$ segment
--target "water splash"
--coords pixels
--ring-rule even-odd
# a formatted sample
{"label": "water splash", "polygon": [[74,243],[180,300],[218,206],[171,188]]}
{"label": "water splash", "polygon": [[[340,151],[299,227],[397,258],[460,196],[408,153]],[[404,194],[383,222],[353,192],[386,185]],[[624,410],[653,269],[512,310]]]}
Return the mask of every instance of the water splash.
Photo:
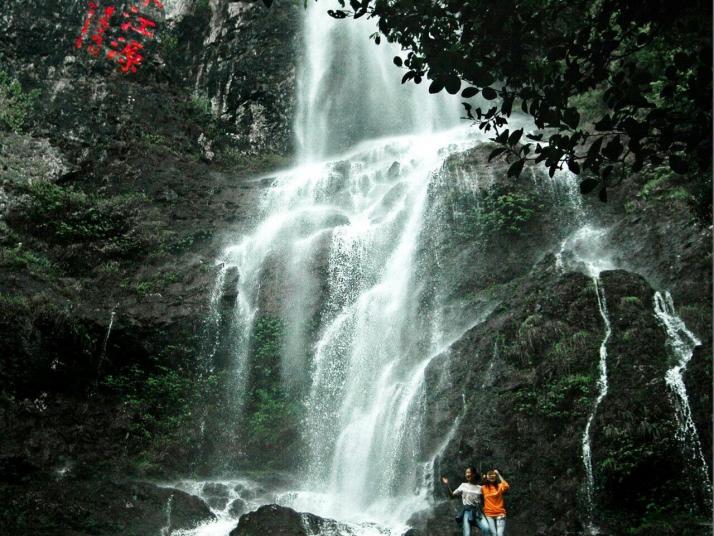
{"label": "water splash", "polygon": [[665,383],[669,387],[670,397],[675,409],[675,414],[678,426],[677,437],[686,456],[688,456],[697,476],[696,481],[700,482],[705,500],[711,507],[712,493],[712,487],[708,465],[704,456],[698,433],[693,419],[688,396],[684,380],[684,375],[688,364],[692,358],[695,347],[701,345],[701,341],[688,329],[682,319],[677,315],[671,294],[667,291],[663,293],[657,291],[654,296],[654,315],[667,332],[667,347],[676,359],[676,364],[665,372]]}
{"label": "water splash", "polygon": [[577,271],[593,277],[598,277],[601,272],[614,269],[609,243],[607,239],[608,229],[597,227],[589,223],[585,223],[562,241],[559,251],[555,253],[556,261],[556,268],[560,271],[570,270]]}
{"label": "water splash", "polygon": [[587,530],[589,534],[598,534],[599,530],[594,523],[593,517],[594,513],[594,488],[595,484],[592,463],[591,436],[591,426],[596,416],[598,407],[607,394],[608,389],[607,366],[607,344],[612,333],[604,290],[601,285],[599,277],[594,277],[593,280],[597,297],[599,311],[605,326],[605,335],[600,345],[598,370],[599,374],[597,382],[598,394],[587,422],[582,439],[582,456],[586,474],[586,506],[588,518]]}

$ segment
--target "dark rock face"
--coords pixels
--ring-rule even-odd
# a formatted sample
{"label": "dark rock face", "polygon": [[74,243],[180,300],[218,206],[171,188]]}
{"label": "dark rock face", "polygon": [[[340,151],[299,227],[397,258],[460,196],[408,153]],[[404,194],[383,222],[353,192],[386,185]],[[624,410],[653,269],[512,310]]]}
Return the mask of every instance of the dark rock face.
{"label": "dark rock face", "polygon": [[[135,74],[121,74],[111,62],[95,59],[73,47],[89,4],[75,0],[5,1],[0,18],[0,80],[17,80],[25,97],[37,93],[22,124],[11,130],[0,120],[0,464],[4,470],[0,490],[9,507],[1,525],[23,535],[36,507],[44,509],[36,527],[58,534],[158,534],[169,496],[160,489],[137,488],[148,506],[116,510],[118,523],[104,516],[90,502],[103,488],[125,493],[106,480],[130,476],[157,477],[210,470],[209,449],[199,432],[210,407],[221,413],[219,371],[209,372],[205,339],[209,292],[217,273],[213,261],[226,233],[248,225],[261,184],[247,179],[285,164],[291,158],[295,52],[300,8],[291,3],[265,8],[263,3],[191,0],[172,4],[157,22],[157,37],[145,50],[145,62]],[[178,491],[173,500],[174,528],[184,527],[200,508]]]}
{"label": "dark rock face", "polygon": [[[307,536],[318,533],[322,530],[337,530],[339,525],[335,521],[327,519],[308,513],[299,513],[291,509],[272,504],[260,507],[257,511],[242,515],[236,528],[231,532],[229,536],[263,536],[268,534],[276,536]],[[342,532],[330,532],[336,534],[342,534]]]}
{"label": "dark rock face", "polygon": [[212,109],[230,125],[233,139],[241,151],[255,155],[266,152],[285,154],[292,151],[291,127],[293,118],[292,98],[295,93],[296,51],[299,47],[299,32],[300,8],[296,5],[275,5],[269,12],[261,3],[220,1],[203,7],[196,7],[171,22],[171,35],[178,39],[178,45],[164,61],[175,61],[183,78],[211,100]]}
{"label": "dark rock face", "polygon": [[[32,490],[16,487],[0,487],[0,496],[4,505],[0,518],[3,528],[7,534],[28,534],[69,535],[94,534],[100,535],[121,534],[143,535],[160,533],[162,529],[169,531],[192,528],[203,522],[215,518],[207,506],[199,499],[178,490],[158,487],[147,483],[129,483],[97,480],[91,481],[51,480],[43,481],[43,486]],[[25,512],[34,512],[30,517]]]}
{"label": "dark rock face", "polygon": [[[566,534],[583,532],[585,475],[582,457],[582,435],[596,395],[597,362],[605,328],[599,313],[593,280],[577,273],[558,274],[550,258],[536,266],[528,278],[512,288],[514,292],[487,321],[471,330],[445,356],[433,362],[427,375],[429,404],[433,409],[427,429],[438,433],[433,443],[448,433],[455,416],[460,418],[452,440],[437,461],[437,474],[448,474],[456,483],[467,464],[474,463],[481,472],[497,466],[512,485],[507,497],[510,530],[516,534]],[[681,467],[688,465],[675,439],[674,412],[663,377],[669,367],[664,333],[652,314],[654,290],[641,277],[623,271],[603,272],[600,282],[607,301],[613,336],[608,342],[608,391],[597,411],[591,434],[595,480],[596,523],[616,535],[639,524],[648,503],[657,503],[662,486],[675,490]],[[440,521],[435,512],[412,520],[420,534],[438,534],[451,530],[452,516],[443,516]],[[676,495],[684,502],[693,500],[686,485]],[[685,527],[692,521],[676,520]]]}
{"label": "dark rock face", "polygon": [[[507,498],[511,534],[583,534],[587,517],[582,441],[597,393],[599,351],[605,332],[592,277],[560,270],[553,255],[564,238],[582,224],[560,192],[548,188],[546,179],[513,186],[504,181],[505,171],[481,165],[489,148],[478,148],[470,153],[452,157],[445,166],[444,182],[434,194],[431,220],[427,219],[425,258],[436,253],[447,260],[435,284],[451,290],[467,314],[470,304],[493,311],[442,355],[434,359],[426,372],[428,409],[424,431],[425,457],[437,451],[448,436],[452,437],[436,460],[436,477],[445,473],[457,485],[467,464],[475,464],[480,471],[498,467],[512,486]],[[642,212],[632,215],[617,199],[606,207],[582,207],[596,216],[593,223],[610,230],[604,246],[616,265],[628,269],[603,272],[600,284],[606,298],[612,333],[607,345],[609,389],[593,420],[590,433],[595,481],[594,522],[606,533],[668,531],[668,525],[646,505],[661,504],[661,489],[678,490],[667,495],[691,506],[695,514],[678,516],[671,524],[698,535],[707,509],[700,481],[678,487],[679,471],[689,463],[676,439],[675,410],[663,377],[675,359],[667,351],[665,330],[654,319],[654,290],[670,289],[683,319],[702,340],[686,374],[689,397],[705,453],[711,453],[711,411],[702,407],[711,400],[711,344],[708,324],[711,320],[710,285],[710,233],[694,224],[684,204],[644,203]],[[519,206],[525,222],[517,233],[502,225],[483,238],[469,221],[458,184],[465,174],[481,193],[472,194],[485,210],[499,209],[488,202],[489,190]],[[409,522],[415,534],[453,534],[455,503],[440,502],[433,509],[416,514]],[[428,241],[431,227],[436,235],[450,232],[453,238],[442,246]],[[439,482],[435,482],[437,502],[447,499]],[[526,198],[511,197],[511,192],[534,196],[536,205]],[[481,217],[474,223],[490,225],[490,219]],[[464,287],[455,288],[453,280],[464,280]]]}

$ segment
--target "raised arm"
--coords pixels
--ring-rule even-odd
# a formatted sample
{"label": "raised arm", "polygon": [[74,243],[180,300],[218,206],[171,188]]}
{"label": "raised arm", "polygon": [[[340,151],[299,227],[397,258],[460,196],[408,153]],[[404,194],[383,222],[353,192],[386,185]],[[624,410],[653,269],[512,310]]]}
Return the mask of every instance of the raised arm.
{"label": "raised arm", "polygon": [[510,487],[508,483],[500,473],[497,469],[494,469],[502,484],[504,484],[504,489],[508,489]]}
{"label": "raised arm", "polygon": [[448,478],[446,476],[442,476],[441,479],[442,483],[446,486],[451,496],[454,496],[459,495],[456,492],[451,489]]}

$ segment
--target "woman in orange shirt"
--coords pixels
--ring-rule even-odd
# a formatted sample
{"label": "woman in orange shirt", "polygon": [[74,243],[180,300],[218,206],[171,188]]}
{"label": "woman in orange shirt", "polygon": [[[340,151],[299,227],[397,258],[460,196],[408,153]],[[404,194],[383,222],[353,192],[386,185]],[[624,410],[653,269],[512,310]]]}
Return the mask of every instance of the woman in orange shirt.
{"label": "woman in orange shirt", "polygon": [[488,524],[491,536],[504,536],[506,524],[506,512],[503,495],[509,489],[509,485],[496,468],[487,473],[482,486],[482,491],[484,503],[483,510],[484,515]]}

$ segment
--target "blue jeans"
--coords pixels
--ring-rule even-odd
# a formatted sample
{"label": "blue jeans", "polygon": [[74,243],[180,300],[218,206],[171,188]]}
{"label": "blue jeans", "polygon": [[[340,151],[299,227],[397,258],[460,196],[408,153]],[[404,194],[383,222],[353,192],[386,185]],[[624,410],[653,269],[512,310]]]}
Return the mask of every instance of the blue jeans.
{"label": "blue jeans", "polygon": [[491,536],[504,536],[505,532],[506,524],[506,517],[499,518],[491,517],[486,516],[485,519],[488,525],[490,532]]}
{"label": "blue jeans", "polygon": [[463,536],[471,536],[471,525],[474,521],[483,534],[485,536],[489,536],[489,527],[484,517],[479,510],[471,509],[464,509],[463,514],[463,521],[462,525],[463,529]]}

